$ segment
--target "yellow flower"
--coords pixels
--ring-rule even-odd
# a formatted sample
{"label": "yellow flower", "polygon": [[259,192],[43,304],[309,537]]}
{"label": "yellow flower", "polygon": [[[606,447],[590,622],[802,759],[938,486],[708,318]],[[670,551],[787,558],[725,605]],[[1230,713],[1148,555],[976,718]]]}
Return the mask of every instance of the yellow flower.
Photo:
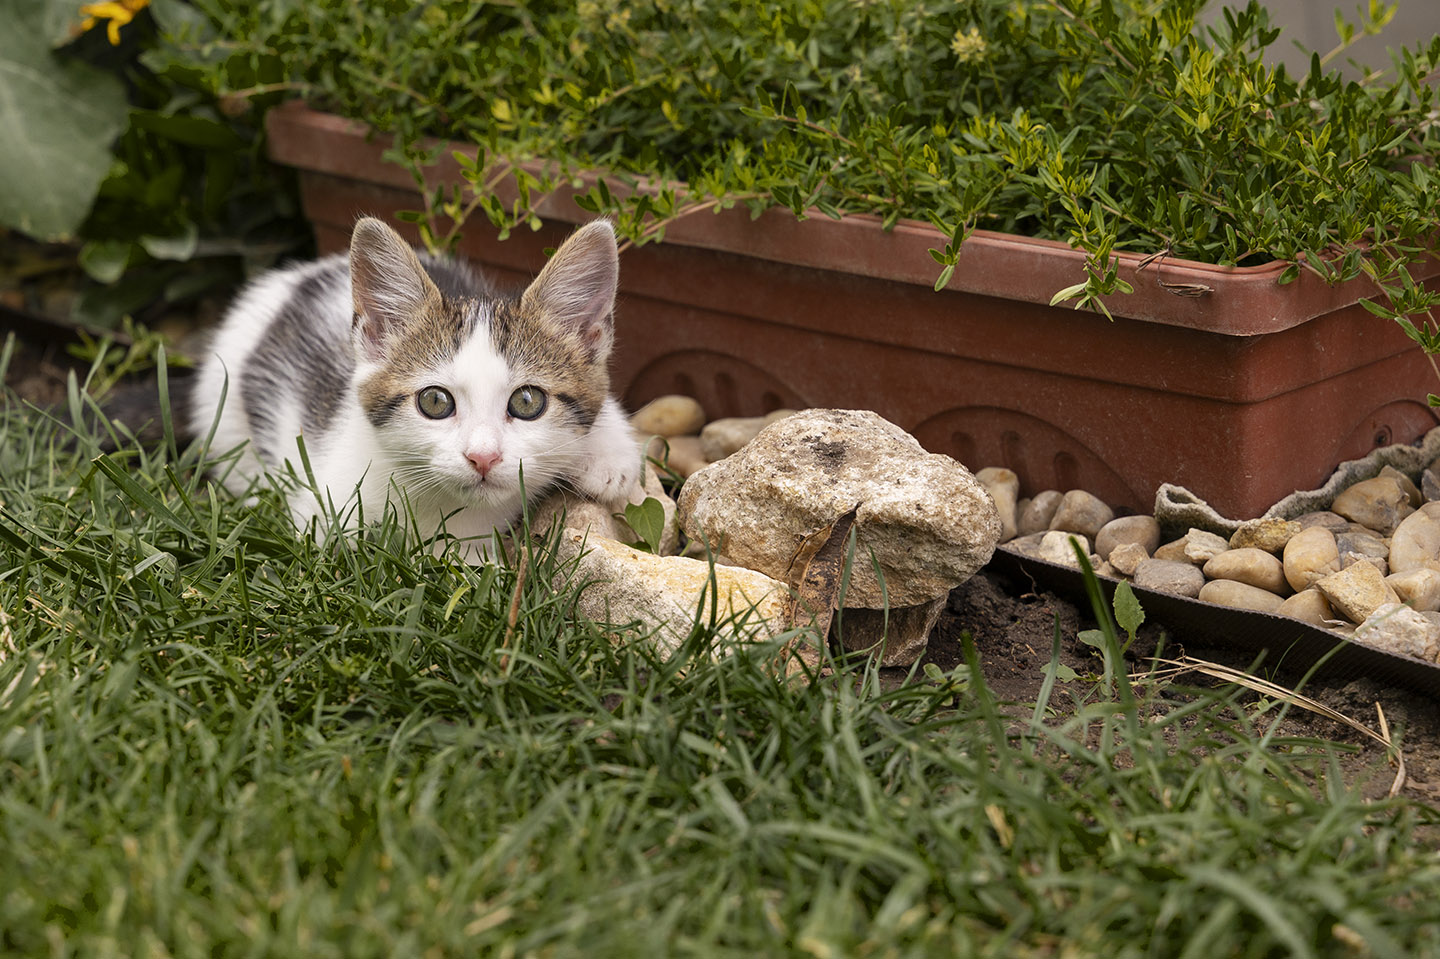
{"label": "yellow flower", "polygon": [[957,30],[950,44],[952,50],[962,63],[983,60],[986,50],[986,44],[977,27],[971,26],[968,31]]}
{"label": "yellow flower", "polygon": [[87,31],[95,27],[100,20],[106,20],[107,37],[112,45],[118,45],[120,41],[120,28],[131,22],[137,13],[148,5],[151,0],[106,0],[106,2],[87,3],[80,6],[79,13],[86,17],[82,25],[82,30]]}

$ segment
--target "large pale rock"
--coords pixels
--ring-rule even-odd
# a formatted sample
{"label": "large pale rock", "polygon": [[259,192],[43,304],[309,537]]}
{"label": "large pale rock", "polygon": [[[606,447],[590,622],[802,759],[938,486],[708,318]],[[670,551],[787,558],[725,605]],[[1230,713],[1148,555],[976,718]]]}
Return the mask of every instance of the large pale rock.
{"label": "large pale rock", "polygon": [[1440,501],[1426,504],[1403,520],[1392,535],[1389,553],[1389,563],[1392,573],[1404,573],[1423,568],[1440,569]]}
{"label": "large pale rock", "polygon": [[692,397],[675,394],[659,396],[631,414],[630,421],[633,429],[643,437],[655,435],[667,437],[698,434],[706,422],[705,413],[700,403]]}
{"label": "large pale rock", "polygon": [[1402,520],[1413,511],[1408,493],[1393,476],[1381,475],[1352,485],[1335,498],[1331,508],[1333,512],[1387,536],[1391,534]]}
{"label": "large pale rock", "polygon": [[1424,614],[1399,604],[1388,604],[1377,607],[1352,635],[1355,641],[1390,652],[1430,662],[1440,661],[1440,626]]}
{"label": "large pale rock", "polygon": [[1050,529],[1082,534],[1092,541],[1101,529],[1114,518],[1114,511],[1099,498],[1084,490],[1072,490],[1065,493],[1050,521]]}
{"label": "large pale rock", "polygon": [[732,455],[746,445],[763,429],[768,425],[765,417],[734,417],[715,420],[705,425],[700,434],[701,450],[712,463]]}
{"label": "large pale rock", "polygon": [[1318,589],[1309,588],[1286,598],[1275,612],[1327,629],[1335,615],[1323,595]]}
{"label": "large pale rock", "polygon": [[1375,566],[1363,561],[1317,581],[1315,585],[1325,597],[1333,609],[1357,624],[1362,623],[1378,608],[1389,603],[1398,603],[1398,598]]}
{"label": "large pale rock", "polygon": [[1063,493],[1057,490],[1044,490],[1022,504],[1017,520],[1017,534],[1022,536],[1049,530],[1052,519],[1063,498]]}
{"label": "large pale rock", "polygon": [[[602,538],[628,543],[635,542],[639,538],[624,520],[623,515],[571,491],[560,490],[540,501],[531,513],[530,530],[538,535],[547,534],[558,521],[566,528],[588,533],[591,538]],[[647,498],[658,499],[664,511],[664,527],[659,549],[660,555],[673,555],[679,551],[679,530],[676,514],[676,504],[662,486],[654,469],[646,464],[643,488],[632,494],[631,501],[636,504]]]}
{"label": "large pale rock", "polygon": [[1281,561],[1270,553],[1258,548],[1245,547],[1228,550],[1211,558],[1203,567],[1204,575],[1213,580],[1235,581],[1282,596],[1290,592]]}
{"label": "large pale rock", "polygon": [[910,666],[924,654],[928,639],[948,601],[948,595],[929,603],[883,610],[844,608],[832,622],[832,632],[838,633],[845,649],[855,653],[880,649],[880,667]]}
{"label": "large pale rock", "polygon": [[1288,584],[1299,593],[1312,586],[1321,579],[1340,570],[1339,554],[1335,535],[1327,526],[1315,525],[1304,529],[1289,540],[1283,551],[1283,567]]}
{"label": "large pale rock", "polygon": [[1205,584],[1205,579],[1201,570],[1190,562],[1151,559],[1140,563],[1135,571],[1133,579],[1136,586],[1193,598],[1198,597]]}
{"label": "large pale rock", "polygon": [[1001,524],[1001,542],[1014,538],[1017,532],[1017,503],[1019,488],[1019,480],[1016,472],[1002,467],[988,467],[978,471],[974,476],[990,494],[995,504]]}
{"label": "large pale rock", "polygon": [[[990,560],[1000,533],[1000,522],[991,497],[968,470],[948,456],[927,453],[911,435],[871,411],[806,410],[772,424],[736,454],[695,473],[683,487],[679,504],[682,528],[693,538],[703,538],[736,562],[788,582],[794,561],[806,539],[824,530],[851,509],[858,509],[853,527],[858,541],[846,598],[847,606],[879,607],[919,605],[940,598]],[[873,570],[877,563],[884,578],[885,594]]]}
{"label": "large pale rock", "polygon": [[1420,568],[1401,573],[1393,573],[1386,577],[1386,581],[1396,593],[1400,600],[1413,609],[1423,612],[1440,610],[1440,571],[1429,568]]}
{"label": "large pale rock", "polygon": [[1261,518],[1244,521],[1231,535],[1229,544],[1232,549],[1255,548],[1274,554],[1279,554],[1284,548],[1289,539],[1301,531],[1303,526],[1297,521],[1274,518]]}
{"label": "large pale rock", "polygon": [[1104,559],[1109,560],[1114,548],[1122,544],[1133,544],[1141,546],[1147,555],[1152,553],[1159,547],[1161,531],[1158,522],[1150,515],[1133,515],[1113,519],[1105,524],[1098,532],[1095,538],[1095,552]]}
{"label": "large pale rock", "polygon": [[1230,607],[1268,613],[1277,613],[1283,605],[1282,598],[1271,591],[1233,580],[1223,579],[1216,579],[1205,584],[1198,593],[1198,598],[1203,601]]}
{"label": "large pale rock", "polygon": [[[704,595],[707,599],[704,609],[708,616],[711,564],[681,556],[654,556],[604,538],[588,538],[579,530],[568,529],[562,534],[558,550],[563,568],[576,561],[572,576],[585,585],[576,605],[583,614],[596,622],[620,625],[638,621],[652,631],[660,647],[667,652],[678,648],[688,636]],[[752,628],[757,639],[773,638],[789,628],[787,616],[791,592],[784,584],[753,570],[718,565],[713,567],[718,622],[732,638],[749,638]]]}

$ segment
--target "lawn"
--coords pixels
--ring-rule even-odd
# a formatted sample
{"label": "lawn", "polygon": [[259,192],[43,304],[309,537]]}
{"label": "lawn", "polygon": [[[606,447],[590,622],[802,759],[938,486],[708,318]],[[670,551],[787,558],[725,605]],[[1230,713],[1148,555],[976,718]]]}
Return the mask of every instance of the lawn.
{"label": "lawn", "polygon": [[107,453],[7,394],[0,401],[0,953],[22,956],[930,955],[947,956],[1440,956],[1440,863],[1433,842],[1440,813],[1408,800],[1368,802],[1338,772],[1344,746],[1262,733],[1234,690],[1188,690],[1108,672],[1076,694],[1045,684],[1036,703],[997,704],[975,664],[894,687],[866,662],[833,662],[823,675],[784,676],[777,643],[719,649],[703,620],[678,654],[658,656],[637,628],[601,628],[574,615],[574,587],[554,589],[543,543],[525,562],[477,569],[406,546],[393,520],[353,537],[297,537],[275,490],[241,504],[209,484],[190,449]]}

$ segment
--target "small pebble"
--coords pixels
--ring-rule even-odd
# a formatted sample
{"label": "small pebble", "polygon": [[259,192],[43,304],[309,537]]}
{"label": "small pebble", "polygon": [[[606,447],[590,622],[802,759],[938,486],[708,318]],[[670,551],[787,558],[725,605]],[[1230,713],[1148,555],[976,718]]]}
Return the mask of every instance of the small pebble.
{"label": "small pebble", "polygon": [[1323,628],[1328,628],[1328,621],[1334,619],[1335,615],[1321,592],[1313,587],[1297,593],[1285,599],[1277,611],[1281,615],[1286,615]]}
{"label": "small pebble", "polygon": [[[687,478],[710,463],[709,459],[705,456],[698,437],[692,436],[677,436],[668,438],[668,459],[665,460],[670,468],[681,476]],[[655,448],[651,455],[658,459],[663,459],[665,447],[658,440],[651,443]]]}
{"label": "small pebble", "polygon": [[1075,554],[1075,547],[1071,544],[1071,539],[1078,540],[1081,549],[1088,555],[1091,551],[1090,540],[1082,534],[1056,530],[1046,532],[1040,540],[1038,554],[1040,558],[1056,564],[1079,568],[1079,561]]}
{"label": "small pebble", "polygon": [[705,425],[705,413],[700,403],[691,397],[677,394],[659,396],[643,406],[630,416],[631,427],[643,436],[662,436],[667,437],[698,434]]}
{"label": "small pebble", "polygon": [[1398,603],[1398,597],[1389,586],[1377,568],[1368,563],[1360,562],[1323,578],[1315,584],[1334,610],[1355,623],[1362,623],[1378,608],[1388,603]]}
{"label": "small pebble", "polygon": [[1154,558],[1170,561],[1187,562],[1201,566],[1211,558],[1229,548],[1227,540],[1219,536],[1199,529],[1191,528],[1183,537],[1161,546],[1153,551]]}
{"label": "small pebble", "polygon": [[1270,553],[1256,547],[1244,547],[1217,554],[1204,565],[1203,572],[1209,579],[1239,582],[1281,596],[1290,592],[1283,566],[1280,560]]}
{"label": "small pebble", "polygon": [[1433,463],[1421,474],[1421,485],[1422,497],[1426,503],[1440,501],[1440,467]]}
{"label": "small pebble", "polygon": [[1392,573],[1402,573],[1421,568],[1440,568],[1440,502],[1430,502],[1403,520],[1392,536],[1388,558]]}
{"label": "small pebble", "polygon": [[1022,536],[1049,530],[1051,521],[1063,497],[1062,492],[1055,490],[1045,490],[1035,495],[1019,512],[1017,523],[1017,534]]}
{"label": "small pebble", "polygon": [[1298,521],[1275,518],[1262,518],[1243,522],[1230,537],[1229,544],[1232,549],[1249,548],[1257,548],[1272,554],[1279,554],[1291,537],[1300,532],[1303,527]]}
{"label": "small pebble", "polygon": [[1344,569],[1358,562],[1364,562],[1373,565],[1383,577],[1388,576],[1390,572],[1387,559],[1383,557],[1375,556],[1365,553],[1349,551],[1343,551],[1339,553],[1340,569]]}
{"label": "small pebble", "polygon": [[1205,584],[1197,595],[1200,600],[1224,606],[1267,613],[1277,613],[1283,604],[1283,600],[1273,592],[1238,581],[1226,579],[1217,579]]}
{"label": "small pebble", "polygon": [[1336,497],[1331,508],[1336,513],[1386,536],[1391,535],[1401,521],[1413,511],[1409,495],[1392,476],[1381,475],[1355,484],[1345,490]]}
{"label": "small pebble", "polygon": [[1136,515],[1116,518],[1105,524],[1096,535],[1095,542],[1096,553],[1107,560],[1116,546],[1127,543],[1141,546],[1148,557],[1160,544],[1160,529],[1158,523],[1152,516]]}
{"label": "small pebble", "polygon": [[1109,555],[1108,562],[1115,571],[1124,576],[1133,576],[1139,564],[1151,558],[1142,545],[1137,543],[1121,543],[1113,547]]}
{"label": "small pebble", "polygon": [[1101,528],[1114,518],[1114,511],[1097,497],[1083,490],[1072,490],[1065,493],[1050,522],[1050,529],[1082,534],[1092,541]]}
{"label": "small pebble", "polygon": [[1431,662],[1440,661],[1440,626],[1424,614],[1399,604],[1386,604],[1375,608],[1354,633],[1355,641],[1389,652]]}
{"label": "small pebble", "polygon": [[1019,489],[1019,480],[1017,474],[1009,469],[1001,467],[986,467],[975,473],[975,477],[990,494],[995,504],[1001,523],[1000,541],[1007,541],[1015,537],[1017,530],[1017,501]]}
{"label": "small pebble", "polygon": [[1401,573],[1393,573],[1386,577],[1386,581],[1402,601],[1415,610],[1425,612],[1440,610],[1440,571],[1429,568],[1420,568]]}
{"label": "small pebble", "polygon": [[1283,566],[1286,578],[1291,588],[1299,592],[1311,587],[1319,580],[1340,570],[1339,554],[1334,533],[1323,525],[1315,525],[1302,530],[1290,539],[1283,552]]}
{"label": "small pebble", "polygon": [[1296,522],[1300,523],[1302,529],[1307,529],[1313,526],[1322,526],[1334,532],[1342,531],[1348,527],[1349,521],[1343,517],[1331,511],[1326,510],[1306,513],[1296,518]]}
{"label": "small pebble", "polygon": [[714,420],[704,426],[700,433],[701,447],[709,462],[716,462],[733,454],[752,440],[768,424],[765,417],[731,417]]}
{"label": "small pebble", "polygon": [[1388,558],[1390,546],[1386,539],[1372,530],[1357,524],[1352,524],[1344,531],[1336,533],[1337,548],[1341,553],[1352,552],[1378,558]]}
{"label": "small pebble", "polygon": [[1149,559],[1140,563],[1135,571],[1133,580],[1136,586],[1193,598],[1198,597],[1205,583],[1204,575],[1198,567],[1191,563],[1158,559]]}

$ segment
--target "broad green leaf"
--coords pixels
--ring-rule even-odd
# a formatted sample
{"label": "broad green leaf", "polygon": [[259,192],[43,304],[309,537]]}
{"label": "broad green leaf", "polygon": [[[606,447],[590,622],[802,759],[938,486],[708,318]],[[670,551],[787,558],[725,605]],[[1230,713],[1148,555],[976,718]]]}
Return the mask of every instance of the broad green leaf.
{"label": "broad green leaf", "polygon": [[1138,629],[1145,619],[1145,614],[1128,582],[1122,581],[1116,587],[1112,601],[1117,623],[1128,635],[1133,640]]}
{"label": "broad green leaf", "polygon": [[660,501],[653,497],[647,497],[642,503],[626,505],[624,516],[627,523],[649,552],[658,554],[664,530],[665,520],[664,508]]}
{"label": "broad green leaf", "polygon": [[90,210],[97,189],[111,166],[111,143],[125,127],[128,111],[125,92],[119,78],[78,61],[52,53],[46,39],[46,8],[29,0],[0,0],[0,94],[0,183],[0,223],[41,239],[57,240],[71,237]]}

